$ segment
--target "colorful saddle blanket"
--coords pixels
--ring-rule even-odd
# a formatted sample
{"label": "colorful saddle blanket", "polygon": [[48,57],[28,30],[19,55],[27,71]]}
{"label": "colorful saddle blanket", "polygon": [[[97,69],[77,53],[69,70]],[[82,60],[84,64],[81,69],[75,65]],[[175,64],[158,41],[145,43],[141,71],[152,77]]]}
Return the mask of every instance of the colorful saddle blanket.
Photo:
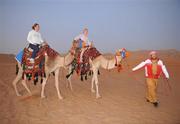
{"label": "colorful saddle blanket", "polygon": [[82,61],[84,62],[80,63],[79,63],[81,51],[78,52],[77,58],[78,62],[76,70],[76,72],[80,73],[82,75],[86,75],[89,70],[90,72],[90,65],[89,61],[90,59],[93,60],[102,54],[94,47],[90,47],[92,48],[87,48],[84,52],[83,56],[82,57]]}
{"label": "colorful saddle blanket", "polygon": [[15,57],[17,61],[21,63],[23,68],[23,73],[22,77],[23,79],[25,74],[26,76],[29,80],[34,80],[35,83],[38,82],[38,76],[45,77],[45,55],[46,53],[48,57],[55,58],[58,54],[58,52],[57,52],[51,48],[47,45],[46,45],[42,47],[36,55],[35,60],[34,58],[34,63],[31,62],[30,59],[32,55],[32,51],[28,48],[24,48],[24,50],[22,51]]}

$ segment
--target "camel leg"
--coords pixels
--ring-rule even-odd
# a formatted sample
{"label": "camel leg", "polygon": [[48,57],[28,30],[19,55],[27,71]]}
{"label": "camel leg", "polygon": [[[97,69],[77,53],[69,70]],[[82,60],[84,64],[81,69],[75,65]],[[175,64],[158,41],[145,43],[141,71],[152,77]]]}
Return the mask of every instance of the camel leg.
{"label": "camel leg", "polygon": [[41,98],[45,98],[44,91],[46,83],[47,83],[48,76],[47,74],[45,78],[43,78],[43,80],[41,92]]}
{"label": "camel leg", "polygon": [[[70,75],[68,79],[67,78],[68,82],[66,86],[69,87],[70,87],[71,91],[73,91],[71,79],[72,75]],[[72,70],[71,71],[72,67],[70,65],[68,74],[70,74]]]}
{"label": "camel leg", "polygon": [[93,69],[94,78],[96,87],[96,97],[97,99],[101,97],[99,93],[99,85],[98,87],[99,84],[97,74],[98,76],[98,69]]}
{"label": "camel leg", "polygon": [[93,75],[91,83],[91,92],[94,93],[95,93],[94,86],[94,82],[95,80],[94,75]]}
{"label": "camel leg", "polygon": [[16,77],[13,81],[12,83],[15,90],[17,96],[21,96],[22,95],[18,92],[17,88],[17,84],[20,80],[22,78],[22,74],[19,70],[19,72]]}
{"label": "camel leg", "polygon": [[25,75],[24,77],[25,79],[22,80],[22,84],[25,88],[31,97],[32,94],[26,83],[26,77]]}
{"label": "camel leg", "polygon": [[59,99],[63,99],[63,98],[60,92],[59,87],[59,78],[58,80],[59,73],[59,69],[56,69],[55,72],[55,86],[57,91],[58,97]]}
{"label": "camel leg", "polygon": [[71,79],[71,75],[68,79],[68,85],[67,83],[68,87],[70,87],[71,91],[73,91]]}

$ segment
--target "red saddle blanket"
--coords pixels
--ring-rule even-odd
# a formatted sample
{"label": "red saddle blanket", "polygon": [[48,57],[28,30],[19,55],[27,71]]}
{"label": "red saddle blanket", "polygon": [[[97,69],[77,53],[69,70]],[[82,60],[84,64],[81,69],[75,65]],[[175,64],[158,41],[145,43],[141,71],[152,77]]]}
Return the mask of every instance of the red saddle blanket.
{"label": "red saddle blanket", "polygon": [[81,51],[79,51],[76,59],[78,60],[78,65],[76,69],[76,71],[82,75],[88,74],[86,73],[91,70],[90,69],[89,59],[93,60],[97,58],[97,57],[101,55],[101,53],[94,47],[90,47],[92,48],[87,48],[84,52],[83,56],[82,57],[82,61],[84,62],[80,63],[79,63]]}
{"label": "red saddle blanket", "polygon": [[31,52],[28,48],[24,48],[24,53],[22,59],[22,63],[21,63],[23,67],[23,77],[22,75],[23,79],[25,74],[29,79],[29,80],[33,79],[31,80],[38,80],[38,76],[42,76],[41,77],[45,76],[45,53],[46,53],[48,57],[55,58],[58,54],[58,52],[57,52],[51,48],[47,45],[46,45],[42,47],[36,55],[35,60],[34,58],[34,63],[31,62],[30,59],[32,55],[32,50]]}

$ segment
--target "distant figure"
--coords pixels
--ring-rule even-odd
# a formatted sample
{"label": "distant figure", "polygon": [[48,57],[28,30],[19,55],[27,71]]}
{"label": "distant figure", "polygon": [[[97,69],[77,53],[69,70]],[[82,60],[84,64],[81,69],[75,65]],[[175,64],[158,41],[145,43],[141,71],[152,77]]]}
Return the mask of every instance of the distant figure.
{"label": "distant figure", "polygon": [[158,102],[156,94],[157,94],[157,87],[158,79],[162,73],[163,73],[166,78],[169,79],[169,75],[164,64],[163,63],[157,56],[157,52],[155,51],[153,51],[149,53],[150,57],[150,58],[145,61],[142,62],[131,70],[134,71],[135,71],[139,69],[144,67],[145,69],[145,74],[147,86],[147,97],[146,95],[147,102],[153,103],[156,108],[158,106]]}
{"label": "distant figure", "polygon": [[40,33],[39,32],[40,28],[39,24],[35,23],[32,27],[32,29],[29,33],[27,39],[27,40],[29,43],[29,49],[30,47],[33,51],[32,54],[32,58],[29,60],[33,63],[34,63],[34,59],[36,56],[36,54],[39,50],[40,46],[44,41],[43,41]]}
{"label": "distant figure", "polygon": [[128,53],[126,49],[124,48],[120,49],[119,50],[119,51],[123,59],[127,57],[128,55]]}
{"label": "distant figure", "polygon": [[81,50],[80,59],[80,63],[82,63],[82,57],[84,53],[84,52],[89,46],[90,48],[92,44],[88,39],[88,29],[86,28],[84,28],[82,34],[79,35],[74,38],[75,41],[79,41],[79,47]]}

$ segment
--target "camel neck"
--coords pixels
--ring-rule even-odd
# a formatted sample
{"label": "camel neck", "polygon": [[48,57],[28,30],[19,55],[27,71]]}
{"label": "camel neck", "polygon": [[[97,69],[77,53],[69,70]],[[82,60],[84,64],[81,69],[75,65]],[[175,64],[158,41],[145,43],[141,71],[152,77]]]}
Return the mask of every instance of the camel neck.
{"label": "camel neck", "polygon": [[115,58],[113,58],[109,60],[107,58],[105,62],[106,64],[106,65],[105,69],[109,70],[114,68],[115,66],[116,61]]}
{"label": "camel neck", "polygon": [[71,64],[72,60],[73,62],[73,57],[70,52],[68,54],[63,57],[62,58],[62,66],[69,66],[67,65]]}

